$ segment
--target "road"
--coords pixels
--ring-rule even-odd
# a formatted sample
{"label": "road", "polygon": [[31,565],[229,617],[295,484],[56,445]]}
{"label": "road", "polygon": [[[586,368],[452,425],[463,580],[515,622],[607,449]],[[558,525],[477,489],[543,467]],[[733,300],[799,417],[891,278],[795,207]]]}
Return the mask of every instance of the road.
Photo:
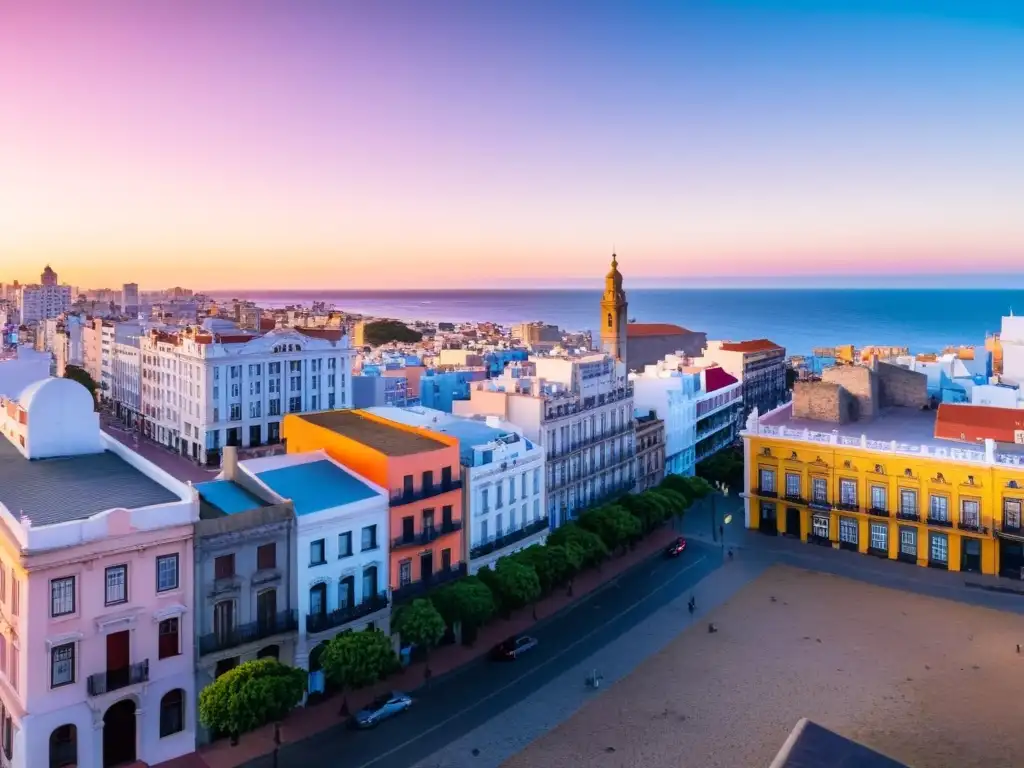
{"label": "road", "polygon": [[[633,568],[532,630],[540,645],[533,651],[515,662],[505,664],[479,660],[432,682],[431,687],[412,692],[416,703],[408,712],[370,731],[355,732],[339,726],[304,741],[282,747],[278,765],[344,765],[348,768],[408,768],[505,711],[603,647],[688,590],[722,564],[720,548],[695,542],[678,561],[655,557]],[[249,762],[246,768],[270,768],[273,764],[271,755]]]}

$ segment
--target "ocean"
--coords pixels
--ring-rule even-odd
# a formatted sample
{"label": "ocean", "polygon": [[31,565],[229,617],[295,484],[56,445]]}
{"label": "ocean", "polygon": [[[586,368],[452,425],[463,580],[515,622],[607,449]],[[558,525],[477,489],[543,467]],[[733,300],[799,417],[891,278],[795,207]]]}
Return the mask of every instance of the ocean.
{"label": "ocean", "polygon": [[[1024,290],[973,290],[711,289],[628,289],[629,317],[642,322],[667,322],[707,333],[709,339],[742,339],[766,337],[784,346],[790,354],[810,354],[813,347],[843,344],[903,345],[915,352],[935,351],[949,344],[983,344],[987,332],[999,331],[1002,316],[1010,313],[1014,305],[1024,311]],[[565,330],[592,330],[598,328],[600,290],[314,291],[210,292],[219,298],[248,298],[267,308],[322,300],[348,312],[408,320],[452,321],[492,321],[505,325],[536,320],[557,324]]]}

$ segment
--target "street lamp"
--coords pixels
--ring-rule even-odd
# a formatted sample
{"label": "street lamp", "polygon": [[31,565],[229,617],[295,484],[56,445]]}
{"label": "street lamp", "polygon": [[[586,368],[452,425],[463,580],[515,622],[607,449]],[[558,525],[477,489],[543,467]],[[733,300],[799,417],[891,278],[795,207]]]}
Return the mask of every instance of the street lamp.
{"label": "street lamp", "polygon": [[[724,553],[724,525],[718,523],[717,506],[717,502],[716,498],[717,494],[712,493],[712,528],[713,540],[715,539],[716,527],[721,546]],[[717,492],[727,499],[731,489],[723,482],[714,482],[713,486]]]}

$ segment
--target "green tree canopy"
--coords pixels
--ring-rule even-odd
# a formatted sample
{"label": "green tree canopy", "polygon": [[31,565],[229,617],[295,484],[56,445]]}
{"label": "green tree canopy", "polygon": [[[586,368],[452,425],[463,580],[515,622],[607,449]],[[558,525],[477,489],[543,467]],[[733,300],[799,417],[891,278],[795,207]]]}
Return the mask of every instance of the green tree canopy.
{"label": "green tree canopy", "polygon": [[444,587],[436,592],[430,599],[449,627],[454,626],[457,621],[464,625],[479,628],[492,618],[496,611],[496,603],[492,590],[478,578],[474,576],[469,576]]}
{"label": "green tree canopy", "polygon": [[537,573],[533,568],[509,558],[501,558],[496,565],[494,572],[496,585],[501,596],[502,604],[510,609],[522,607],[533,602],[541,596],[541,586]]}
{"label": "green tree canopy", "polygon": [[232,734],[241,734],[286,716],[301,700],[306,687],[307,675],[305,670],[284,665],[273,659],[265,658],[243,663],[220,676],[199,694],[199,718],[204,727]]}
{"label": "green tree canopy", "polygon": [[567,522],[550,534],[547,540],[547,546],[561,545],[562,546],[575,545],[582,557],[582,565],[587,568],[600,564],[609,554],[608,548],[597,534],[583,528],[577,522]]}
{"label": "green tree canopy", "polygon": [[697,475],[712,484],[723,483],[737,493],[744,485],[744,462],[742,452],[731,447],[720,451],[697,464],[696,471]]}
{"label": "green tree canopy", "polygon": [[99,388],[98,384],[85,369],[79,366],[69,364],[65,366],[63,378],[65,378],[76,381],[85,387],[95,399]]}
{"label": "green tree canopy", "polygon": [[347,632],[337,635],[328,642],[320,657],[320,663],[328,680],[343,689],[355,689],[371,685],[381,679],[394,668],[397,662],[390,638],[379,630],[367,630],[358,632]]}
{"label": "green tree canopy", "polygon": [[444,636],[446,627],[444,619],[429,599],[420,598],[399,609],[393,620],[393,627],[400,635],[403,642],[412,644],[428,650],[436,646]]}
{"label": "green tree canopy", "polygon": [[609,550],[625,545],[634,540],[640,535],[641,526],[640,521],[627,510],[615,504],[586,511],[579,518],[580,526],[598,535]]}
{"label": "green tree canopy", "polygon": [[384,319],[366,323],[364,327],[364,337],[365,343],[375,346],[396,342],[405,343],[415,343],[422,340],[422,334],[397,320]]}
{"label": "green tree canopy", "polygon": [[643,532],[651,531],[671,516],[670,506],[667,501],[651,491],[646,491],[642,493],[620,499],[619,505],[631,512],[640,522]]}

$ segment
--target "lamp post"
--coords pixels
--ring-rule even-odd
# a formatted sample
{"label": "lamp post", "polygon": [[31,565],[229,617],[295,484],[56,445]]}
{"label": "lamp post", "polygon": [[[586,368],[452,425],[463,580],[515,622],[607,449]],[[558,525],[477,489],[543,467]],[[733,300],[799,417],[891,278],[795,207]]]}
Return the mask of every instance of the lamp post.
{"label": "lamp post", "polygon": [[273,744],[274,742],[273,761],[273,768],[278,768],[279,752],[281,743],[280,728],[280,722],[275,722],[274,727]]}
{"label": "lamp post", "polygon": [[[715,536],[715,529],[717,526],[717,534],[724,556],[724,525],[718,522],[717,507],[717,503],[716,499],[717,493],[712,493],[712,518],[713,540]],[[729,495],[730,491],[729,487],[722,481],[714,483],[714,487],[717,492],[721,494],[723,498],[727,499]]]}

